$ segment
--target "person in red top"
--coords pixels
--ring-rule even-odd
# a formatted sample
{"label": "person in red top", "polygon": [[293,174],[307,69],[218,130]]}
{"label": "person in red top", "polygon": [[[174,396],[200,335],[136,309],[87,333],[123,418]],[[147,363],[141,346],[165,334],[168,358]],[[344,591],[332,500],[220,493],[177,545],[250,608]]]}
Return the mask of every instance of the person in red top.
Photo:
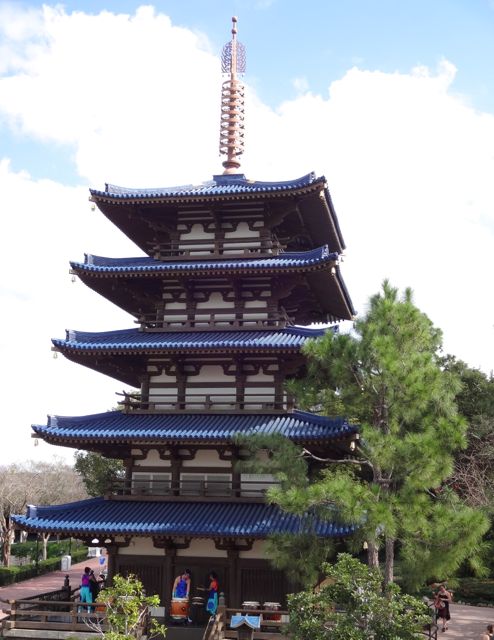
{"label": "person in red top", "polygon": [[209,615],[215,615],[218,605],[218,593],[219,589],[218,578],[217,574],[214,572],[210,572],[209,577],[210,583],[208,589],[208,598],[206,606],[206,610],[211,614]]}

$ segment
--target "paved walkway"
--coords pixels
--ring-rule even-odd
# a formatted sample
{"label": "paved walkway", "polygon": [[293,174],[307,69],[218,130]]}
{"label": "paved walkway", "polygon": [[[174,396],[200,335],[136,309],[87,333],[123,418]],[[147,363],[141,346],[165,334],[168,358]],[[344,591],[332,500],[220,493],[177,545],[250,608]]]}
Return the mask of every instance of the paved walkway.
{"label": "paved walkway", "polygon": [[443,633],[439,630],[438,637],[447,640],[450,638],[461,638],[465,640],[478,640],[488,624],[494,624],[494,608],[486,607],[477,607],[464,605],[450,604],[451,618],[448,626],[448,630]]}
{"label": "paved walkway", "polygon": [[[98,558],[90,558],[80,563],[73,565],[68,572],[57,571],[11,585],[0,587],[0,600],[7,600],[20,599],[59,589],[63,586],[65,577],[68,573],[72,589],[78,586],[85,566],[90,566],[95,572],[99,574],[100,566]],[[451,604],[451,619],[448,630],[443,633],[439,630],[438,637],[447,640],[451,638],[461,638],[465,640],[478,640],[482,632],[488,624],[494,624],[494,608]],[[0,609],[8,606],[4,603],[0,603]],[[0,613],[0,619],[6,616]]]}
{"label": "paved walkway", "polygon": [[[84,561],[73,565],[69,571],[65,572],[59,570],[7,586],[0,587],[0,600],[6,600],[21,599],[29,597],[33,597],[39,594],[57,590],[62,588],[67,574],[69,575],[70,584],[73,589],[80,585],[81,576],[86,566],[91,567],[98,576],[100,569],[99,558],[89,558]],[[4,602],[0,602],[0,610],[9,606]],[[0,619],[4,618],[6,614],[0,611]]]}

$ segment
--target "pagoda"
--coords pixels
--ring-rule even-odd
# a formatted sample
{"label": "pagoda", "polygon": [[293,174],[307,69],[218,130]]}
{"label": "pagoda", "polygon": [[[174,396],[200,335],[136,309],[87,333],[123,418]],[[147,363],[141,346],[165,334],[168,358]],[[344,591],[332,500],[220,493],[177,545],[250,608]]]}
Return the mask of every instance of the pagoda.
{"label": "pagoda", "polygon": [[[64,339],[53,339],[53,348],[71,360],[136,389],[122,393],[120,410],[77,417],[48,416],[47,425],[33,425],[34,436],[47,442],[123,460],[126,474],[102,497],[64,505],[29,507],[26,515],[15,517],[19,526],[30,531],[68,535],[107,549],[110,575],[134,572],[142,579],[148,594],[159,594],[164,605],[168,606],[173,578],[186,568],[191,570],[194,589],[213,569],[229,606],[238,606],[245,600],[282,602],[290,586],[282,573],[273,569],[265,552],[265,539],[273,533],[298,533],[304,521],[265,501],[265,489],[276,481],[271,476],[242,473],[236,463],[243,457],[237,435],[280,434],[323,457],[348,455],[357,436],[357,428],[344,419],[323,417],[298,410],[284,388],[286,379],[302,375],[305,359],[301,349],[305,342],[328,331],[307,326],[324,322],[332,331],[337,322],[354,317],[354,310],[338,266],[344,243],[325,178],[311,173],[295,180],[272,182],[249,180],[239,171],[244,129],[244,89],[240,79],[245,63],[244,49],[237,39],[234,17],[231,41],[224,47],[220,150],[225,156],[223,173],[200,185],[150,189],[128,189],[107,184],[104,190],[91,190],[91,198],[100,211],[147,255],[134,258],[114,258],[86,255],[83,262],[71,262],[71,270],[90,288],[135,317],[135,328],[100,333],[68,331]],[[318,536],[342,538],[350,533],[349,526],[321,520],[316,526]]]}

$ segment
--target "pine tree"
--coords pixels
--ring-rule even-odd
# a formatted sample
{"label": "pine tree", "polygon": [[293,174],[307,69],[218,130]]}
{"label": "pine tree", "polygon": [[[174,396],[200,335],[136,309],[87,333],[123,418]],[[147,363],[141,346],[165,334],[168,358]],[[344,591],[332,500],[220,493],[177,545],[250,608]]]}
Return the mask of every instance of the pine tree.
{"label": "pine tree", "polygon": [[384,548],[386,584],[393,581],[396,544],[400,545],[403,577],[410,584],[419,584],[425,577],[451,575],[467,557],[478,569],[482,537],[488,527],[488,519],[482,512],[467,506],[444,484],[453,471],[454,454],[465,445],[465,423],[456,410],[455,397],[459,390],[459,382],[455,374],[442,368],[440,354],[442,334],[414,304],[408,288],[400,298],[397,290],[385,281],[381,292],[371,298],[367,314],[355,322],[352,334],[327,333],[322,339],[309,342],[304,349],[308,358],[307,377],[293,383],[291,389],[305,408],[318,407],[325,415],[343,415],[360,424],[360,438],[354,455],[345,460],[328,460],[326,469],[318,480],[305,486],[281,487],[271,492],[271,498],[285,509],[300,513],[302,509],[318,510],[329,504],[336,506],[342,519],[357,524],[361,540],[367,542],[369,564],[376,567],[380,548]]}

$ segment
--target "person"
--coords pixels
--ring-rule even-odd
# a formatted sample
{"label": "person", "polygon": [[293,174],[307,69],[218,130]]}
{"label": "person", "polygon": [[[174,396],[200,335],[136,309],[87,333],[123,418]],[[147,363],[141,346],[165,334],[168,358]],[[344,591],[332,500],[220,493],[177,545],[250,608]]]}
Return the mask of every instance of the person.
{"label": "person", "polygon": [[480,638],[480,640],[491,640],[494,635],[494,625],[490,624],[488,625],[487,625],[486,629],[482,634]]}
{"label": "person", "polygon": [[444,584],[442,584],[437,592],[434,597],[434,608],[435,606],[438,622],[440,618],[442,622],[442,632],[446,631],[448,627],[448,622],[451,618],[450,613],[450,608],[449,606],[452,600],[452,594],[446,588]]}
{"label": "person", "polygon": [[209,573],[209,580],[208,595],[207,599],[206,608],[207,612],[213,617],[216,613],[218,605],[218,593],[219,589],[218,578],[217,574],[214,572]]}
{"label": "person", "polygon": [[181,574],[176,577],[172,589],[172,598],[189,598],[190,589],[191,583],[191,573],[189,569],[185,569],[185,571]]}
{"label": "person", "polygon": [[91,570],[89,578],[89,586],[91,594],[92,602],[95,603],[100,590],[100,583],[97,579],[95,575],[93,570]]}
{"label": "person", "polygon": [[[92,604],[93,602],[92,589],[91,585],[95,583],[97,587],[97,582],[93,572],[90,567],[85,567],[81,579],[80,591],[79,598],[81,603],[87,603]],[[88,607],[88,611],[91,613],[93,608]],[[79,611],[83,611],[83,607],[79,607]]]}

